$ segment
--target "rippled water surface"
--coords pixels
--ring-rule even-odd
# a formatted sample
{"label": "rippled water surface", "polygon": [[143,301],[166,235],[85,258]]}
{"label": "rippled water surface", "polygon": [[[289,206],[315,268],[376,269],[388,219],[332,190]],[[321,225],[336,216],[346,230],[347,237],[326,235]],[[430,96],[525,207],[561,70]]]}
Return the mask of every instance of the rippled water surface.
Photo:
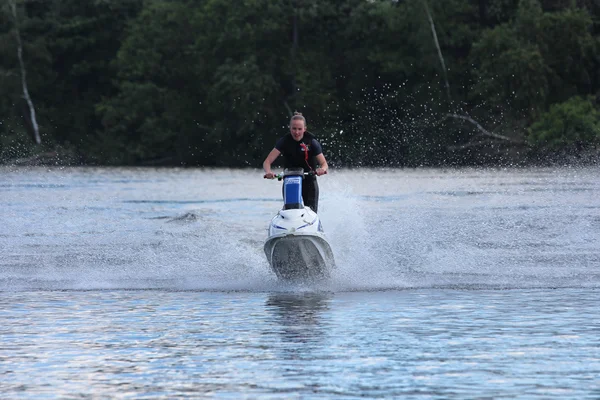
{"label": "rippled water surface", "polygon": [[600,398],[600,169],[418,170],[341,170],[321,178],[320,214],[338,265],[331,280],[311,287],[280,284],[270,270],[262,249],[269,220],[280,206],[280,183],[263,180],[258,170],[141,169],[18,169],[0,168],[0,398],[424,398]]}

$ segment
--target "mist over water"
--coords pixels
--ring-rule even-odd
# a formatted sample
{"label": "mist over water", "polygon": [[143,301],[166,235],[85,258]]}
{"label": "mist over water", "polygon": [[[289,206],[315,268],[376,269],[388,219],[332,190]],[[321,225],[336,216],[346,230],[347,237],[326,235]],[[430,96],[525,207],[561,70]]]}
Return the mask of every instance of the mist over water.
{"label": "mist over water", "polygon": [[[3,214],[0,236],[2,251],[0,286],[3,290],[56,289],[112,289],[229,290],[255,291],[298,290],[278,283],[267,262],[262,249],[269,221],[281,205],[280,184],[262,179],[256,170],[130,169],[75,168],[53,169],[3,169],[0,178]],[[581,169],[427,170],[339,170],[319,180],[321,189],[320,214],[338,264],[331,281],[321,285],[319,290],[342,291],[418,288],[453,288],[600,287],[600,185],[595,168]]]}
{"label": "mist over water", "polygon": [[[387,171],[357,171],[346,176],[357,183],[354,196],[334,188],[335,204],[340,204],[331,220],[341,225],[333,227],[332,243],[345,257],[342,270],[349,281],[365,288],[404,287],[504,288],[581,286],[598,287],[600,256],[598,249],[600,221],[600,203],[596,198],[599,189],[594,170],[467,170]],[[351,222],[345,219],[346,211],[360,216]],[[327,212],[322,212],[324,220],[328,217]]]}

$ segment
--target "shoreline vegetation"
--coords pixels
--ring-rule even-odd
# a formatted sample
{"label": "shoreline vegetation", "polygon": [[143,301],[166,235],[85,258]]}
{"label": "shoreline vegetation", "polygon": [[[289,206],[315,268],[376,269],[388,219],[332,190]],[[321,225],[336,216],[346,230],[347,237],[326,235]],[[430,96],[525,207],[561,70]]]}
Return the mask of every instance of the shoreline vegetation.
{"label": "shoreline vegetation", "polygon": [[268,0],[242,2],[231,8],[230,0],[134,0],[60,1],[8,0],[0,6],[0,134],[0,165],[178,166],[221,167],[258,167],[279,136],[286,134],[290,113],[300,110],[307,118],[309,130],[321,141],[332,167],[363,167],[593,165],[600,161],[600,3],[584,1],[527,0],[418,0],[407,2],[388,0],[312,0],[287,2]]}
{"label": "shoreline vegetation", "polygon": [[[372,168],[431,168],[474,167],[491,168],[520,167],[524,168],[539,167],[587,167],[600,165],[600,149],[593,149],[574,153],[555,154],[551,157],[541,158],[518,158],[520,157],[497,159],[488,162],[470,163],[453,163],[402,165],[398,164],[394,165],[374,164],[361,166],[353,164],[336,164],[332,168],[359,168],[363,167]],[[43,166],[54,167],[132,167],[175,168],[254,168],[261,169],[260,162],[255,165],[211,166],[197,164],[193,165],[177,164],[170,158],[150,160],[136,164],[100,164],[84,163],[70,152],[58,151],[46,151],[31,156],[0,161],[0,166],[19,167],[39,167]],[[277,168],[283,168],[280,164]]]}

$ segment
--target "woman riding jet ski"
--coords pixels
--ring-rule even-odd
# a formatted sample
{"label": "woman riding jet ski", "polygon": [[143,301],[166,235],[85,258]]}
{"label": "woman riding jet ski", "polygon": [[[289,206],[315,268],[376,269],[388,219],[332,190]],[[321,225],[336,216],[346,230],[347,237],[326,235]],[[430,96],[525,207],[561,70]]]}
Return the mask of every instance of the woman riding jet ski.
{"label": "woman riding jet ski", "polygon": [[[277,177],[283,180],[284,207],[273,219],[269,228],[269,236],[265,244],[265,252],[271,266],[279,278],[290,280],[310,280],[327,277],[334,265],[333,256],[329,245],[325,239],[323,230],[317,213],[319,193],[316,177],[327,173],[328,166],[320,144],[306,129],[306,119],[299,113],[295,113],[290,120],[290,134],[280,138],[263,163],[265,178],[270,179]],[[281,154],[285,159],[285,173],[278,176],[272,172],[271,165]]]}

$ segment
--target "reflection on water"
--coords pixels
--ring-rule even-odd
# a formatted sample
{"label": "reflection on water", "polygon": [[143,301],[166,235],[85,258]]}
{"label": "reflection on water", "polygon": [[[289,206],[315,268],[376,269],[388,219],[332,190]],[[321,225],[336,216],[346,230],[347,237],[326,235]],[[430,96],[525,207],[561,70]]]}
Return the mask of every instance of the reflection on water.
{"label": "reflection on water", "polygon": [[279,332],[283,341],[294,343],[305,343],[317,341],[325,334],[327,326],[322,320],[324,312],[328,310],[332,295],[331,293],[311,292],[304,293],[274,293],[269,295],[265,305],[267,310],[273,315],[274,319],[281,327]]}
{"label": "reflection on water", "polygon": [[67,398],[183,398],[188,397],[271,398],[547,398],[552,395],[575,399],[592,398],[598,393],[597,378],[600,374],[600,348],[598,340],[599,292],[590,289],[461,291],[435,289],[375,292],[329,293],[261,293],[137,291],[73,291],[7,292],[0,300],[0,370],[5,371],[0,384],[1,399],[56,397]]}

